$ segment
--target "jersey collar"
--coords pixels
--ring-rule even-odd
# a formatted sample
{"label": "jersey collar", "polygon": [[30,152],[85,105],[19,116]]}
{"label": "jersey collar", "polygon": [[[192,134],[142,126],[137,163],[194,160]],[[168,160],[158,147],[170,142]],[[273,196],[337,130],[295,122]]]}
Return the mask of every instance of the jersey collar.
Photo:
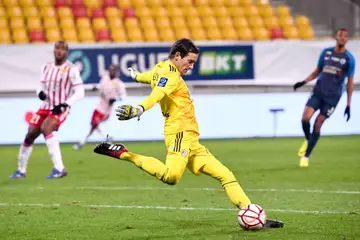
{"label": "jersey collar", "polygon": [[176,66],[169,60],[167,60],[164,62],[168,64],[176,69],[176,73],[180,75],[180,73]]}

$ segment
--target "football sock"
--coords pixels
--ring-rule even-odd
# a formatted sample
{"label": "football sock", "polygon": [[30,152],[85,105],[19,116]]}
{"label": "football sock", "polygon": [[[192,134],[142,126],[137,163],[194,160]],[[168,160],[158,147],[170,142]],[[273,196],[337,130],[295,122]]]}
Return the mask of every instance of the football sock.
{"label": "football sock", "polygon": [[101,137],[105,139],[106,137],[106,136],[101,130],[98,126],[95,130],[100,136],[101,134]]}
{"label": "football sock", "polygon": [[80,145],[85,145],[89,137],[89,135],[87,135],[84,139],[80,141]]}
{"label": "football sock", "polygon": [[228,197],[232,202],[235,205],[239,208],[241,208],[250,204],[251,204],[251,202],[237,181],[233,182],[225,183],[222,185]]}
{"label": "football sock", "polygon": [[308,146],[307,151],[306,149],[305,157],[309,157],[312,151],[317,143],[318,140],[320,136],[320,132],[317,132],[313,131],[313,132],[309,139]]}
{"label": "football sock", "polygon": [[45,137],[46,143],[48,150],[48,152],[50,156],[53,163],[54,168],[61,172],[64,168],[64,167],[61,154],[59,141],[58,140],[55,135],[51,134]]}
{"label": "football sock", "polygon": [[85,136],[85,138],[81,141],[80,142],[81,145],[85,145],[88,140],[89,136],[90,137],[92,133],[91,131],[89,134]]}
{"label": "football sock", "polygon": [[219,180],[227,195],[231,202],[239,208],[246,206],[251,203],[250,199],[249,199],[244,191],[237,181],[235,177],[231,171],[219,162],[217,161],[213,164],[205,164],[201,170],[200,171],[218,180]]}
{"label": "football sock", "polygon": [[18,170],[22,173],[26,173],[26,172],[28,161],[31,155],[33,147],[32,148],[32,144],[27,144],[24,142],[20,147],[18,157]]}
{"label": "football sock", "polygon": [[308,140],[309,140],[310,134],[310,125],[309,121],[302,121],[302,126],[304,134],[305,134],[305,138]]}
{"label": "football sock", "polygon": [[85,145],[88,140],[88,139],[93,133],[97,128],[98,130],[98,127],[92,127],[90,131],[85,137],[81,142],[80,140],[80,144],[83,145]]}
{"label": "football sock", "polygon": [[138,167],[151,175],[156,176],[160,181],[165,173],[166,169],[166,165],[159,160],[153,157],[149,157],[129,152],[125,152],[121,154],[121,158],[119,159],[126,160],[127,160],[133,163]]}

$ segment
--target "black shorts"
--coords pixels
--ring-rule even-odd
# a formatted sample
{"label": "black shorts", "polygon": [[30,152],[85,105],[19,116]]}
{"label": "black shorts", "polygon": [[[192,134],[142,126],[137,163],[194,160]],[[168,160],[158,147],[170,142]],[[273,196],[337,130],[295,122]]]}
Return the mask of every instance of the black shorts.
{"label": "black shorts", "polygon": [[306,104],[306,106],[312,107],[315,111],[320,110],[320,113],[326,117],[327,118],[329,118],[331,116],[335,109],[340,99],[338,97],[334,98],[325,98],[315,94],[312,94],[310,98],[308,100]]}

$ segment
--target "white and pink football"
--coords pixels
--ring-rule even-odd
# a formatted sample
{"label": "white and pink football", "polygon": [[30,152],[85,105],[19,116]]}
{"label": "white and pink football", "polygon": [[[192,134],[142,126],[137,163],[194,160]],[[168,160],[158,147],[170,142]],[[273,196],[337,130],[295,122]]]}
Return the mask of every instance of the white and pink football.
{"label": "white and pink football", "polygon": [[250,204],[240,209],[238,213],[238,222],[241,227],[245,230],[259,230],[263,228],[266,222],[267,217],[265,212],[263,208],[258,205],[254,204]]}

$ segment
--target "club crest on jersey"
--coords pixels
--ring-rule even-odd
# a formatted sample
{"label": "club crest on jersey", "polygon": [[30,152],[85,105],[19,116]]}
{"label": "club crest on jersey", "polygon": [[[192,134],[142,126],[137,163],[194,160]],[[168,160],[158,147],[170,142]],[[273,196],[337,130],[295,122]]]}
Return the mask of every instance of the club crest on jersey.
{"label": "club crest on jersey", "polygon": [[186,157],[188,153],[187,151],[183,149],[182,151],[181,149],[181,155],[184,157]]}
{"label": "club crest on jersey", "polygon": [[156,82],[157,82],[159,78],[159,74],[158,73],[154,73],[153,77],[153,81]]}
{"label": "club crest on jersey", "polygon": [[60,69],[61,74],[62,73],[66,73],[68,69],[67,70],[66,66],[62,69]]}
{"label": "club crest on jersey", "polygon": [[346,62],[346,59],[342,58],[341,57],[340,62],[343,66]]}
{"label": "club crest on jersey", "polygon": [[165,87],[168,80],[168,78],[162,77],[161,77],[157,85],[157,86],[161,87]]}

